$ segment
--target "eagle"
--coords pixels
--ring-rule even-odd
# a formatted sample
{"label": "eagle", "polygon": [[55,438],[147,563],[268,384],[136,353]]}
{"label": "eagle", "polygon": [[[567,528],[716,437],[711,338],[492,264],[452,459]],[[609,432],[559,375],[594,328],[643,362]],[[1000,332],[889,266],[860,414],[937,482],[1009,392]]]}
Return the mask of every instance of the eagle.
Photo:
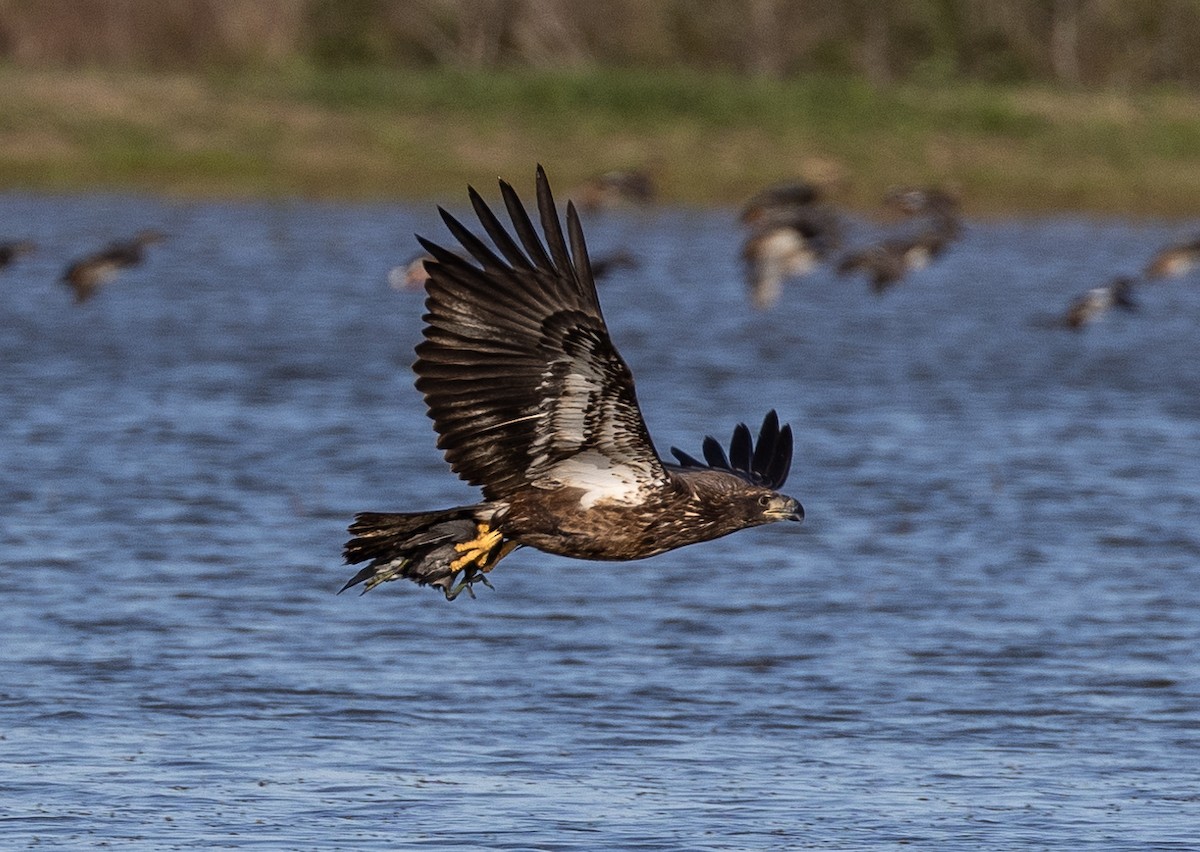
{"label": "eagle", "polygon": [[448,601],[482,581],[500,560],[520,546],[587,560],[636,560],[771,522],[804,519],[800,502],[779,492],[792,465],[793,435],[773,410],[765,416],[756,439],[744,423],[734,429],[728,452],[711,436],[703,440],[701,459],[672,447],[673,462],[659,458],[640,410],[631,371],[611,340],[600,306],[581,224],[573,202],[567,202],[565,235],[545,171],[538,165],[536,179],[537,210],[544,242],[515,190],[504,180],[499,185],[512,228],[507,228],[472,187],[467,187],[471,204],[493,248],[443,209],[440,215],[464,254],[417,236],[429,256],[424,338],[416,348],[416,387],[423,395],[445,458],[461,479],[482,489],[483,502],[423,513],[358,513],[343,552],[348,565],[367,563],[341,590],[363,583],[365,592],[386,581],[403,578],[441,589]]}

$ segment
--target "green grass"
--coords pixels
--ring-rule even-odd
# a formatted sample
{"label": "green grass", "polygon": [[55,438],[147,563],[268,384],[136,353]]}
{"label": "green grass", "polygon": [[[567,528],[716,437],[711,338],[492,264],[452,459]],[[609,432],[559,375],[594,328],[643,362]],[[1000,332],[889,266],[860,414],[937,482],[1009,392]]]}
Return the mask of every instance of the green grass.
{"label": "green grass", "polygon": [[465,182],[491,182],[498,174],[526,181],[536,160],[546,165],[565,186],[606,168],[643,165],[654,170],[666,202],[734,204],[765,182],[798,174],[830,182],[835,197],[853,207],[872,208],[887,186],[903,181],[956,184],[975,211],[1080,210],[1192,216],[1200,193],[1200,101],[1179,92],[1087,93],[1028,87],[914,85],[877,90],[854,78],[816,77],[782,83],[721,74],[586,71],[556,73],[289,69],[272,73],[156,76],[132,73],[44,71],[0,68],[0,186],[39,189],[131,188],[189,195],[302,195],[349,198],[459,197]]}

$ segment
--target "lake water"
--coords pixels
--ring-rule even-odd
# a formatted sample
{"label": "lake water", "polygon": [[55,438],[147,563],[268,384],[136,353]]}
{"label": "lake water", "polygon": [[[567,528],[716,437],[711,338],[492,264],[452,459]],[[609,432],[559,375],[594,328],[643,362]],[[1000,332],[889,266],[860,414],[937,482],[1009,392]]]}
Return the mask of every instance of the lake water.
{"label": "lake water", "polygon": [[[386,287],[386,270],[414,252],[413,231],[445,238],[432,206],[182,202],[137,197],[8,195],[1,200],[2,237],[33,237],[41,250],[0,275],[0,846],[157,848],[600,849],[1197,849],[1200,820],[1200,276],[1145,287],[1138,314],[1116,313],[1079,334],[1043,326],[1079,292],[1140,267],[1158,245],[1194,231],[1192,224],[1060,218],[973,223],[946,257],[883,296],[824,271],[790,284],[773,312],[753,313],[743,295],[733,211],[663,210],[592,217],[587,228],[594,254],[628,247],[643,265],[603,282],[600,294],[614,338],[633,370],[656,445],[691,450],[774,407],[797,431],[796,460],[786,490],[805,504],[806,524],[779,524],[630,564],[585,563],[523,551],[504,560],[475,601],[395,582],[364,596],[335,593],[352,572],[339,557],[354,512],[437,507],[475,499],[442,461],[410,371],[423,300]],[[56,278],[72,256],[150,225],[173,235],[140,266],[80,307]]]}

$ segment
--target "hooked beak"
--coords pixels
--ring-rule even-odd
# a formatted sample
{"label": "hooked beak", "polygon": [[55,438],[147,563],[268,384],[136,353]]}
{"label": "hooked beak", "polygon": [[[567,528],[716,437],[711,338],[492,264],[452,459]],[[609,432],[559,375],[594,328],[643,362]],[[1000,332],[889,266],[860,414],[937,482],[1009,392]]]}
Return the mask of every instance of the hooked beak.
{"label": "hooked beak", "polygon": [[772,501],[771,505],[767,510],[766,514],[774,520],[786,520],[799,522],[804,520],[804,510],[801,504],[795,499],[782,495]]}

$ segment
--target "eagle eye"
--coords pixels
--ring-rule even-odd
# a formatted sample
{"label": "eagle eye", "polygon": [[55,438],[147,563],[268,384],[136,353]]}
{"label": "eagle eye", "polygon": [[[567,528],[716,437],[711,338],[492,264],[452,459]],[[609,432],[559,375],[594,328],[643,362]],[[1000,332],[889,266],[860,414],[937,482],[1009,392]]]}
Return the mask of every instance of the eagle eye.
{"label": "eagle eye", "polygon": [[767,494],[763,494],[758,499],[758,505],[764,508],[768,507],[771,503],[771,496]]}

